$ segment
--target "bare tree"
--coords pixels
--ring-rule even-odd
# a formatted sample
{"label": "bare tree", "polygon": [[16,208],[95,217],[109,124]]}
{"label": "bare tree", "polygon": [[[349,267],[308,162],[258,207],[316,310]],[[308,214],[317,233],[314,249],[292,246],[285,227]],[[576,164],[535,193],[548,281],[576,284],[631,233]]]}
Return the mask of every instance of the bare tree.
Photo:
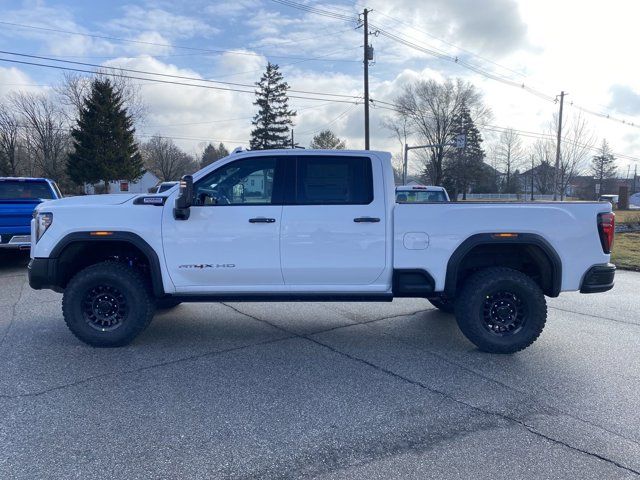
{"label": "bare tree", "polygon": [[24,130],[24,135],[26,147],[38,170],[44,176],[60,182],[64,177],[66,158],[70,144],[69,132],[65,125],[64,117],[59,107],[43,94],[38,94],[22,92],[15,92],[10,95],[9,100],[12,106],[21,119],[21,126]]}
{"label": "bare tree", "polygon": [[533,157],[533,166],[534,170],[533,175],[534,187],[537,192],[541,194],[553,194],[554,170],[553,161],[555,153],[555,148],[553,143],[546,139],[538,139],[530,148],[530,153]]}
{"label": "bare tree", "polygon": [[[565,194],[573,179],[584,171],[589,162],[593,148],[596,142],[596,136],[590,128],[587,121],[580,113],[572,117],[568,117],[563,123],[563,138],[561,144],[561,149],[560,168],[558,182],[558,187],[560,191],[560,199],[564,200]],[[558,119],[556,115],[551,125],[552,132],[557,132],[557,123]],[[555,152],[556,140],[551,143]]]}
{"label": "bare tree", "polygon": [[196,163],[194,159],[177,147],[171,139],[159,136],[155,136],[142,146],[142,152],[146,167],[158,177],[162,181],[170,181],[179,179],[184,174],[192,173],[196,168]]}
{"label": "bare tree", "polygon": [[418,81],[405,87],[403,93],[395,99],[397,115],[402,119],[406,119],[408,129],[416,134],[418,142],[434,146],[426,151],[425,166],[425,175],[430,183],[440,185],[443,179],[443,160],[451,148],[448,144],[452,142],[453,138],[452,126],[454,118],[464,103],[470,111],[472,119],[479,126],[490,117],[490,110],[483,104],[481,95],[473,85],[460,79],[454,81],[448,80],[442,83],[432,80]]}
{"label": "bare tree", "polygon": [[508,127],[500,136],[496,148],[497,161],[504,174],[503,192],[508,193],[518,193],[519,187],[517,183],[517,179],[514,174],[522,165],[525,157],[521,137],[512,129]]}
{"label": "bare tree", "polygon": [[140,85],[135,84],[129,79],[110,75],[110,73],[118,73],[118,71],[112,69],[104,68],[99,70],[95,75],[82,75],[78,73],[65,72],[63,78],[62,83],[54,88],[64,108],[66,117],[69,123],[73,123],[79,118],[79,114],[83,107],[86,99],[90,95],[92,82],[97,78],[103,80],[108,78],[113,86],[115,91],[121,96],[123,105],[127,110],[128,113],[136,124],[143,122],[146,115],[147,109],[140,92]]}
{"label": "bare tree", "polygon": [[402,184],[405,179],[405,174],[408,175],[408,172],[404,172],[404,146],[407,142],[408,137],[410,133],[408,129],[408,121],[407,117],[402,117],[398,116],[385,118],[382,122],[382,126],[390,130],[398,141],[400,145],[400,149],[398,153],[394,154],[392,158],[392,166],[394,173],[394,182],[399,185]]}
{"label": "bare tree", "polygon": [[6,104],[0,104],[0,174],[14,176],[18,175],[19,167],[19,156],[20,128],[19,119],[11,109]]}

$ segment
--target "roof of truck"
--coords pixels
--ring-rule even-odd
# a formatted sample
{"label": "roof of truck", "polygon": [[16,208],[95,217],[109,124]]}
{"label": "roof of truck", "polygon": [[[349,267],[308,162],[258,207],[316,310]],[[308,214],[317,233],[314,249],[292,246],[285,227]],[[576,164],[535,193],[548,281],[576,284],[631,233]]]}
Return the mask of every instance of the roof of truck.
{"label": "roof of truck", "polygon": [[396,187],[396,191],[445,191],[445,188],[441,186],[434,186],[412,185],[402,185]]}
{"label": "roof of truck", "polygon": [[44,182],[51,182],[52,180],[46,178],[38,177],[0,177],[0,181],[9,181],[7,180],[16,181],[25,181]]}

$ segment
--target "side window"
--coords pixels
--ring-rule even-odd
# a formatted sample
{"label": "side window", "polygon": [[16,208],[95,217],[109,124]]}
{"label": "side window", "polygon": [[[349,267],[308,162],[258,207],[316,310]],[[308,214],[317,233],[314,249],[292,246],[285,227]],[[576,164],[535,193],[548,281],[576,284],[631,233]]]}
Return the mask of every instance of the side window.
{"label": "side window", "polygon": [[223,166],[197,182],[194,188],[194,205],[199,206],[249,205],[270,204],[279,203],[278,199],[274,197],[274,181],[276,173],[277,158],[271,157],[258,157],[235,161]]}
{"label": "side window", "polygon": [[373,200],[373,186],[371,160],[365,157],[327,156],[300,156],[297,165],[296,194],[295,203],[304,205],[323,204],[370,204]]}

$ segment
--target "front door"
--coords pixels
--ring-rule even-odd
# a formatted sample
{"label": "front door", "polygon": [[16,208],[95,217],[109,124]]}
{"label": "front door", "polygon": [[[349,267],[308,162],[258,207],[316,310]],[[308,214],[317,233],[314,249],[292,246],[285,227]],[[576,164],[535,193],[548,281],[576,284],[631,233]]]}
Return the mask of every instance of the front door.
{"label": "front door", "polygon": [[194,203],[190,210],[190,218],[186,220],[174,220],[172,206],[167,205],[163,217],[163,239],[166,263],[171,277],[178,291],[215,291],[219,289],[228,292],[234,287],[239,292],[266,289],[270,286],[283,284],[280,262],[280,232],[282,209],[281,161],[274,157],[258,156],[228,162],[194,183]]}
{"label": "front door", "polygon": [[386,269],[385,240],[387,223],[384,193],[382,188],[374,192],[374,178],[376,185],[383,185],[382,168],[378,160],[363,156],[336,155],[300,155],[296,162],[295,173],[289,177],[295,185],[285,202],[282,219],[282,238],[281,243],[283,275],[286,285],[368,285],[374,283]]}

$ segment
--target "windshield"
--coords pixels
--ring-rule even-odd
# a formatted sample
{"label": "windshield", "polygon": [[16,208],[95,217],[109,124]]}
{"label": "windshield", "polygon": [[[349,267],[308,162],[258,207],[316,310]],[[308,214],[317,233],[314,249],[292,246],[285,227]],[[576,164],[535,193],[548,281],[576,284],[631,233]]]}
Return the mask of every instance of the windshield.
{"label": "windshield", "polygon": [[446,202],[447,200],[444,191],[398,191],[396,197],[396,201],[399,203],[412,203],[435,202]]}
{"label": "windshield", "polygon": [[2,180],[0,183],[0,199],[6,200],[17,199],[15,200],[38,199],[53,199],[53,193],[46,182],[23,181],[15,180]]}

